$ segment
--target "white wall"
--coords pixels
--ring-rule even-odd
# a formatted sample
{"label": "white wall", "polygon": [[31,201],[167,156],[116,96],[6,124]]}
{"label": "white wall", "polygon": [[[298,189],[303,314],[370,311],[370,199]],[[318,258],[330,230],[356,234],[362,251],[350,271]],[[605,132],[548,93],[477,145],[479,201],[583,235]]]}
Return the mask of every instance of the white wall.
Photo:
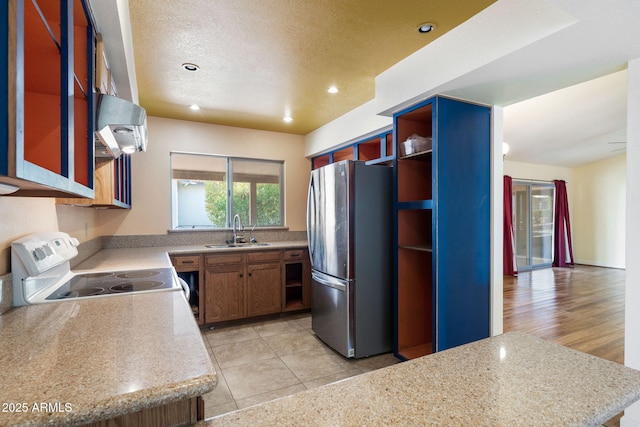
{"label": "white wall", "polygon": [[277,160],[283,160],[285,171],[285,224],[290,230],[299,231],[306,229],[306,195],[310,172],[310,161],[304,157],[304,137],[299,135],[262,131],[155,117],[148,117],[149,144],[147,152],[133,154],[132,159],[132,209],[124,211],[110,210],[100,212],[101,235],[112,235],[164,234],[171,228],[171,209],[170,190],[171,186],[170,163],[170,151],[176,151],[216,154]]}
{"label": "white wall", "polygon": [[305,136],[305,155],[311,157],[344,144],[364,139],[370,135],[374,134],[382,129],[391,127],[393,122],[392,117],[388,117],[377,115],[375,111],[375,101],[370,101],[339,117]]}
{"label": "white wall", "polygon": [[[637,220],[640,216],[640,189],[639,185],[640,175],[640,123],[637,119],[640,114],[640,58],[629,61],[628,68],[627,130],[627,160],[626,227],[627,242],[626,247],[626,256],[630,261],[626,269],[625,288],[625,322],[624,357],[625,365],[637,370],[640,369],[640,316],[640,266],[637,262],[640,258],[640,224]],[[640,427],[640,401],[625,410],[625,414],[620,423],[621,427]]]}
{"label": "white wall", "polygon": [[577,263],[618,268],[625,268],[626,169],[626,155],[622,154],[611,158],[574,168],[572,230],[574,248],[574,255]]}

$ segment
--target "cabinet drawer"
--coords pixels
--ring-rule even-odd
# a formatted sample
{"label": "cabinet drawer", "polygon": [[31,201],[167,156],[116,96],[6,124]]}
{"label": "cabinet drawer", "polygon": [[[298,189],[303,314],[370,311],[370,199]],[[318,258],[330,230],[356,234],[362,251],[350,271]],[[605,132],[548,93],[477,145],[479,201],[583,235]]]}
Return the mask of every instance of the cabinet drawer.
{"label": "cabinet drawer", "polygon": [[252,262],[260,262],[277,261],[281,261],[281,251],[266,251],[264,252],[251,252],[247,254],[247,261],[251,263]]}
{"label": "cabinet drawer", "polygon": [[284,255],[284,259],[287,260],[300,260],[305,258],[306,256],[306,249],[291,249],[289,250],[285,250]]}
{"label": "cabinet drawer", "polygon": [[224,264],[240,264],[244,262],[244,255],[240,253],[224,253],[226,254],[211,255],[205,256],[205,265],[208,266]]}
{"label": "cabinet drawer", "polygon": [[174,266],[177,267],[183,267],[187,266],[192,267],[199,267],[200,265],[200,256],[196,255],[192,256],[184,256],[174,257]]}

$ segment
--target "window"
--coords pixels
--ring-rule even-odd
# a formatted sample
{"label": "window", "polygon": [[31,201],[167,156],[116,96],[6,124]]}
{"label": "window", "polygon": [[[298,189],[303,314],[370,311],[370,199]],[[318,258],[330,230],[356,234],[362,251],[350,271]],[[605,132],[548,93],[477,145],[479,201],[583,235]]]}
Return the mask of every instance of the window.
{"label": "window", "polygon": [[284,199],[283,178],[283,161],[279,161],[171,152],[172,184],[172,229],[230,228],[233,217],[238,213],[244,226],[271,227],[283,226]]}

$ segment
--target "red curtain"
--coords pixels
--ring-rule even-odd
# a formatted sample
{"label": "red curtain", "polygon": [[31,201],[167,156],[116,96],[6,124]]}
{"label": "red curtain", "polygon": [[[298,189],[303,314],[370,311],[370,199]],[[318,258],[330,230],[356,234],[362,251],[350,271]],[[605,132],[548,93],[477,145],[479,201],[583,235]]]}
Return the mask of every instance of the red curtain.
{"label": "red curtain", "polygon": [[503,275],[515,275],[517,272],[516,268],[515,249],[514,239],[513,218],[513,213],[512,178],[505,175],[503,179],[503,264]]}
{"label": "red curtain", "polygon": [[554,226],[554,254],[553,267],[563,267],[574,264],[572,249],[571,231],[569,215],[568,200],[566,189],[566,182],[562,180],[554,180],[555,190],[555,203]]}

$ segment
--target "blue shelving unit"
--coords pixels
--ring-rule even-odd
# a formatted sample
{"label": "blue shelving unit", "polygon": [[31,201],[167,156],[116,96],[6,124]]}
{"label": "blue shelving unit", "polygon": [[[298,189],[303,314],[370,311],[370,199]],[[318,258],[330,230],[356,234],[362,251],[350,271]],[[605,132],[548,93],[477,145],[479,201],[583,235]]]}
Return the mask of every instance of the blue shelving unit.
{"label": "blue shelving unit", "polygon": [[491,111],[489,107],[438,96],[394,114],[394,144],[398,153],[400,144],[413,135],[430,138],[432,143],[430,149],[403,157],[398,154],[394,160],[395,199],[394,203],[395,241],[395,282],[394,303],[395,355],[401,359],[410,359],[488,337],[490,332],[490,129]]}

